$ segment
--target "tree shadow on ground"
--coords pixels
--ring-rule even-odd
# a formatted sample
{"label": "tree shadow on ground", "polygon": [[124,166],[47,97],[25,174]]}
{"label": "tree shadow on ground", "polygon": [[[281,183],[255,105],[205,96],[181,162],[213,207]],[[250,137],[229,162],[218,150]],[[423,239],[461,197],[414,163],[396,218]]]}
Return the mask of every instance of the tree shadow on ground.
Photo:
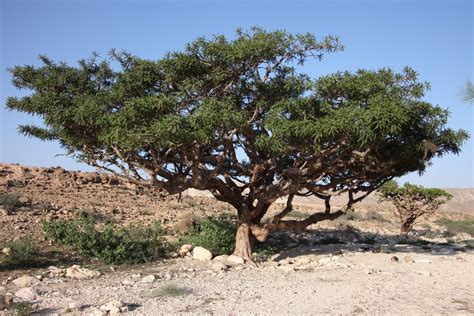
{"label": "tree shadow on ground", "polygon": [[35,259],[25,263],[0,262],[0,273],[4,272],[13,271],[23,271],[33,269],[42,269],[51,266],[70,265],[77,264],[84,261],[84,260],[76,256],[67,254],[61,251],[55,250],[51,250],[46,252],[41,252]]}
{"label": "tree shadow on ground", "polygon": [[268,241],[262,245],[257,246],[257,251],[268,249],[268,254],[273,254],[278,255],[273,259],[276,261],[307,255],[341,254],[347,252],[399,253],[419,253],[433,255],[456,255],[461,253],[474,251],[474,239],[455,242],[446,242],[426,240],[419,236],[412,236],[408,238],[395,235],[386,235],[363,232],[355,228],[349,227],[337,229],[327,229],[311,230],[295,235],[290,233],[280,232],[269,237]]}

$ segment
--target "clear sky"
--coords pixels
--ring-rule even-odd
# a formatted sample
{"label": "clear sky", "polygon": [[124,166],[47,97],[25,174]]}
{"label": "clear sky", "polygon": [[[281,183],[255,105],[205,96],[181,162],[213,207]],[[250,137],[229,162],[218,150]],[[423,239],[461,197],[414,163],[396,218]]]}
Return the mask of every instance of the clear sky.
{"label": "clear sky", "polygon": [[[78,164],[71,158],[56,155],[64,153],[56,143],[45,143],[16,134],[18,124],[39,123],[38,119],[20,113],[6,111],[4,105],[7,96],[22,95],[10,83],[10,76],[6,69],[15,65],[34,64],[39,65],[38,54],[44,54],[53,59],[75,64],[77,60],[90,56],[93,51],[104,55],[112,48],[123,49],[144,58],[161,58],[165,52],[182,49],[186,43],[201,35],[223,34],[232,37],[237,27],[260,26],[269,30],[284,29],[293,32],[311,32],[321,36],[329,34],[338,35],[346,47],[344,52],[325,56],[324,61],[307,63],[304,71],[314,77],[340,70],[373,69],[384,67],[400,70],[407,65],[419,72],[421,80],[431,81],[432,89],[426,96],[427,101],[449,108],[451,112],[450,127],[467,129],[474,136],[474,106],[461,101],[460,92],[466,81],[473,78],[473,0],[392,1],[305,1],[301,0],[271,1],[150,1],[130,0],[126,1],[48,0],[0,0],[1,67],[0,98],[1,133],[0,162],[42,166],[62,166],[69,169],[93,170],[87,166]],[[470,139],[459,156],[452,155],[436,160],[421,178],[416,174],[409,175],[400,180],[435,187],[474,187],[474,142]]]}

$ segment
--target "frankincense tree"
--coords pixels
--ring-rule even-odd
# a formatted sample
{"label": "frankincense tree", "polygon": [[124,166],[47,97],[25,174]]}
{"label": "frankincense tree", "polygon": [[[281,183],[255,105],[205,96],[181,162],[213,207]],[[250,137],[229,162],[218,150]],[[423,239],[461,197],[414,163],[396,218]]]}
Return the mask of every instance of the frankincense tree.
{"label": "frankincense tree", "polygon": [[[335,219],[390,179],[414,171],[423,172],[433,157],[459,152],[467,133],[446,128],[448,111],[422,100],[428,84],[418,81],[416,72],[409,68],[397,73],[389,69],[340,72],[315,79],[299,71],[310,58],[322,59],[323,54],[339,51],[343,48],[337,37],[329,36],[318,39],[313,34],[292,34],[285,31],[268,32],[257,27],[247,31],[238,30],[233,40],[218,35],[211,39],[199,38],[185,47],[184,51],[173,52],[158,60],[141,59],[128,53],[111,51],[110,58],[100,61],[98,57],[80,61],[78,66],[72,66],[42,57],[43,66],[20,66],[12,68],[13,83],[17,88],[30,90],[31,94],[21,98],[10,97],[7,102],[7,108],[40,116],[45,126],[20,126],[20,132],[46,140],[55,140],[79,160],[104,171],[118,173],[134,182],[151,186],[175,195],[189,188],[210,191],[216,199],[227,202],[236,209],[239,221],[235,254],[251,262],[252,243],[256,240],[263,241],[271,231],[282,229],[302,229],[319,221]],[[284,220],[285,215],[291,211],[293,198],[298,195],[314,195],[325,200],[326,209],[300,221]],[[262,219],[274,201],[288,195],[286,208],[264,223]],[[331,210],[330,197],[339,194],[347,194],[347,205],[336,211]]]}
{"label": "frankincense tree", "polygon": [[388,201],[394,204],[395,208],[395,214],[399,219],[401,224],[400,229],[400,236],[407,236],[411,230],[416,220],[421,216],[435,213],[438,208],[452,198],[452,195],[442,189],[434,188],[426,188],[422,186],[414,185],[406,182],[403,186],[399,186],[395,181],[392,180],[385,183],[378,191],[379,201]]}

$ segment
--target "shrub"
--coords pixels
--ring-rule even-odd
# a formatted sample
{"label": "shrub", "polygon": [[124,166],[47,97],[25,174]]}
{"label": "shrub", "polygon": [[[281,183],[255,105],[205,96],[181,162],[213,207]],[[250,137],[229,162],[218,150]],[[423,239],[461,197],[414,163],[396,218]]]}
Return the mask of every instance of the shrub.
{"label": "shrub", "polygon": [[15,302],[11,304],[7,307],[7,311],[6,315],[25,316],[31,315],[33,312],[33,308],[31,303],[23,301],[24,302]]}
{"label": "shrub", "polygon": [[24,237],[14,241],[12,241],[7,244],[7,246],[10,250],[6,257],[6,263],[8,264],[22,266],[29,266],[36,263],[39,251],[37,243],[29,237]]}
{"label": "shrub", "polygon": [[384,216],[384,215],[378,212],[372,210],[367,212],[365,217],[368,221],[369,220],[380,222],[390,222]]}
{"label": "shrub", "polygon": [[446,218],[441,218],[443,219],[436,220],[435,223],[442,226],[446,227],[449,233],[454,234],[463,233],[467,233],[471,235],[472,236],[474,236],[474,219],[458,220],[457,221],[448,219]]}
{"label": "shrub", "polygon": [[4,207],[4,208],[8,210],[12,210],[23,205],[15,195],[13,195],[5,193],[0,193],[0,205]]}
{"label": "shrub", "polygon": [[194,224],[193,230],[182,238],[181,243],[188,243],[206,248],[215,255],[232,253],[235,246],[235,237],[237,228],[236,227],[235,218],[228,214],[222,214],[216,217],[208,217],[197,220]]}
{"label": "shrub", "polygon": [[52,222],[42,222],[43,228],[48,238],[65,245],[70,245],[82,255],[96,258],[105,263],[112,263],[116,264],[149,262],[165,254],[165,244],[162,238],[162,231],[159,224],[155,222],[149,227],[138,225],[131,226],[127,228],[119,227],[115,227],[110,223],[106,223],[104,228],[101,230],[96,229],[94,220],[89,216],[84,214],[73,220],[60,220]]}

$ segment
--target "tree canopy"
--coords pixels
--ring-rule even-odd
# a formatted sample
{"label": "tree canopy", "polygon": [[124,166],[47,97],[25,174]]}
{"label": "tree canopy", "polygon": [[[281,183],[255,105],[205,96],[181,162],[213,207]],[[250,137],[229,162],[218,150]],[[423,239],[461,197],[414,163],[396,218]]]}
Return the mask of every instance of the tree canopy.
{"label": "tree canopy", "polygon": [[[111,51],[109,58],[101,59],[96,55],[73,66],[41,56],[42,66],[18,66],[11,69],[14,86],[31,91],[29,96],[7,99],[7,108],[41,116],[45,126],[20,126],[21,133],[45,140],[56,140],[80,161],[110,172],[119,172],[132,181],[148,184],[174,194],[190,188],[208,190],[218,199],[229,203],[237,209],[241,224],[246,225],[247,233],[261,239],[273,229],[286,228],[303,228],[319,220],[335,218],[339,213],[330,213],[329,197],[344,192],[348,193],[348,208],[387,181],[413,171],[424,172],[433,157],[459,152],[462,143],[468,136],[465,131],[447,128],[448,111],[422,100],[429,83],[419,81],[416,72],[408,67],[399,72],[388,69],[341,72],[315,78],[300,72],[306,61],[344,49],[336,36],[317,38],[311,34],[292,34],[285,31],[268,32],[258,27],[247,31],[238,30],[234,40],[218,35],[210,39],[200,38],[188,44],[183,51],[172,52],[157,60],[142,59],[125,52]],[[311,195],[326,199],[326,211],[299,222],[281,220],[289,211],[294,195]],[[272,203],[288,194],[288,207],[264,228],[260,222]]]}

